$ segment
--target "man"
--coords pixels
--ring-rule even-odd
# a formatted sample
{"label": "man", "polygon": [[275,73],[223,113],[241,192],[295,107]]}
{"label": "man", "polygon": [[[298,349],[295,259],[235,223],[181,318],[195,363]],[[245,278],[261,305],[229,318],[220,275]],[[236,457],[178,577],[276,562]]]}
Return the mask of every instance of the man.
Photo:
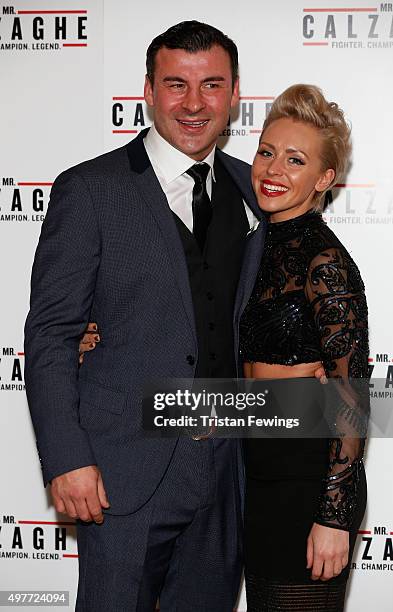
{"label": "man", "polygon": [[[32,277],[31,307],[26,323],[26,386],[45,484],[50,483],[56,509],[78,520],[77,529],[80,571],[76,610],[83,611],[152,611],[159,595],[161,610],[231,612],[236,601],[241,573],[241,455],[237,440],[213,440],[203,436],[175,439],[146,439],[141,428],[142,384],[152,378],[233,377],[237,374],[238,319],[252,289],[263,246],[265,220],[250,234],[261,215],[251,190],[249,166],[214,148],[239,97],[237,46],[220,31],[195,21],[180,23],[152,41],[147,53],[146,101],[154,110],[154,125],[124,147],[65,171],[55,180],[35,259]],[[98,322],[101,341],[78,373],[78,343],[89,319]]]}

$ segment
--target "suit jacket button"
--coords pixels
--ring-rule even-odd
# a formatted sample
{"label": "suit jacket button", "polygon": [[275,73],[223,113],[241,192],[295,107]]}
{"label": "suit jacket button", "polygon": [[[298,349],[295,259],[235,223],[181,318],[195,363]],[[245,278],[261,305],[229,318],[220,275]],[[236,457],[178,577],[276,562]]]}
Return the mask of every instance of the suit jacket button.
{"label": "suit jacket button", "polygon": [[188,355],[186,358],[187,361],[189,365],[194,365],[195,363],[195,359],[192,355]]}

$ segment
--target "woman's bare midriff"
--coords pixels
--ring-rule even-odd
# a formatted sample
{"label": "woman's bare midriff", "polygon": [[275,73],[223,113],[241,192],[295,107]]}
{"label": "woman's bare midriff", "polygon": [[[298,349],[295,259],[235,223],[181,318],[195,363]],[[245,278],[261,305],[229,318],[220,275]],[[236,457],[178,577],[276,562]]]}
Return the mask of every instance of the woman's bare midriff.
{"label": "woman's bare midriff", "polygon": [[308,377],[314,377],[317,370],[323,368],[323,364],[320,362],[303,363],[290,366],[278,364],[269,364],[261,362],[251,362],[244,363],[244,377],[257,379],[260,378],[270,379],[283,378]]}

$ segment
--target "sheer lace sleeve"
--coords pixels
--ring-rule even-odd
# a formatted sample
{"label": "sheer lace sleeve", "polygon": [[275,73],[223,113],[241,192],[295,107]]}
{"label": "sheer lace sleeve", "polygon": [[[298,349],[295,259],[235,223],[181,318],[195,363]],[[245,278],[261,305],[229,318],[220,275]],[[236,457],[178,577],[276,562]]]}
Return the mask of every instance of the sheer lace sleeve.
{"label": "sheer lace sleeve", "polygon": [[328,473],[324,480],[316,511],[315,523],[349,531],[357,502],[357,495],[360,472],[363,468],[362,462],[369,410],[368,378],[368,347],[367,306],[364,290],[364,286],[357,267],[344,248],[336,246],[325,250],[314,257],[309,267],[305,289],[307,297],[312,308],[321,343],[321,353],[326,374],[330,379],[329,384],[335,387],[337,400],[332,437],[329,444],[330,452]]}

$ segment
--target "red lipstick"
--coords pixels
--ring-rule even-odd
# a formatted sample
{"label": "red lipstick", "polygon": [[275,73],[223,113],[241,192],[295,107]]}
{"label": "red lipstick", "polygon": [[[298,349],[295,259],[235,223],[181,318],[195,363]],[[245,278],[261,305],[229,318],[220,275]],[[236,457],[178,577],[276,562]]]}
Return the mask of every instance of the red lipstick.
{"label": "red lipstick", "polygon": [[[260,187],[262,194],[268,197],[277,197],[281,196],[286,193],[287,193],[288,189],[285,185],[272,181],[268,179],[264,179],[261,183],[261,187]],[[273,189],[274,187],[279,188],[283,189]],[[273,186],[269,189],[267,186]]]}

